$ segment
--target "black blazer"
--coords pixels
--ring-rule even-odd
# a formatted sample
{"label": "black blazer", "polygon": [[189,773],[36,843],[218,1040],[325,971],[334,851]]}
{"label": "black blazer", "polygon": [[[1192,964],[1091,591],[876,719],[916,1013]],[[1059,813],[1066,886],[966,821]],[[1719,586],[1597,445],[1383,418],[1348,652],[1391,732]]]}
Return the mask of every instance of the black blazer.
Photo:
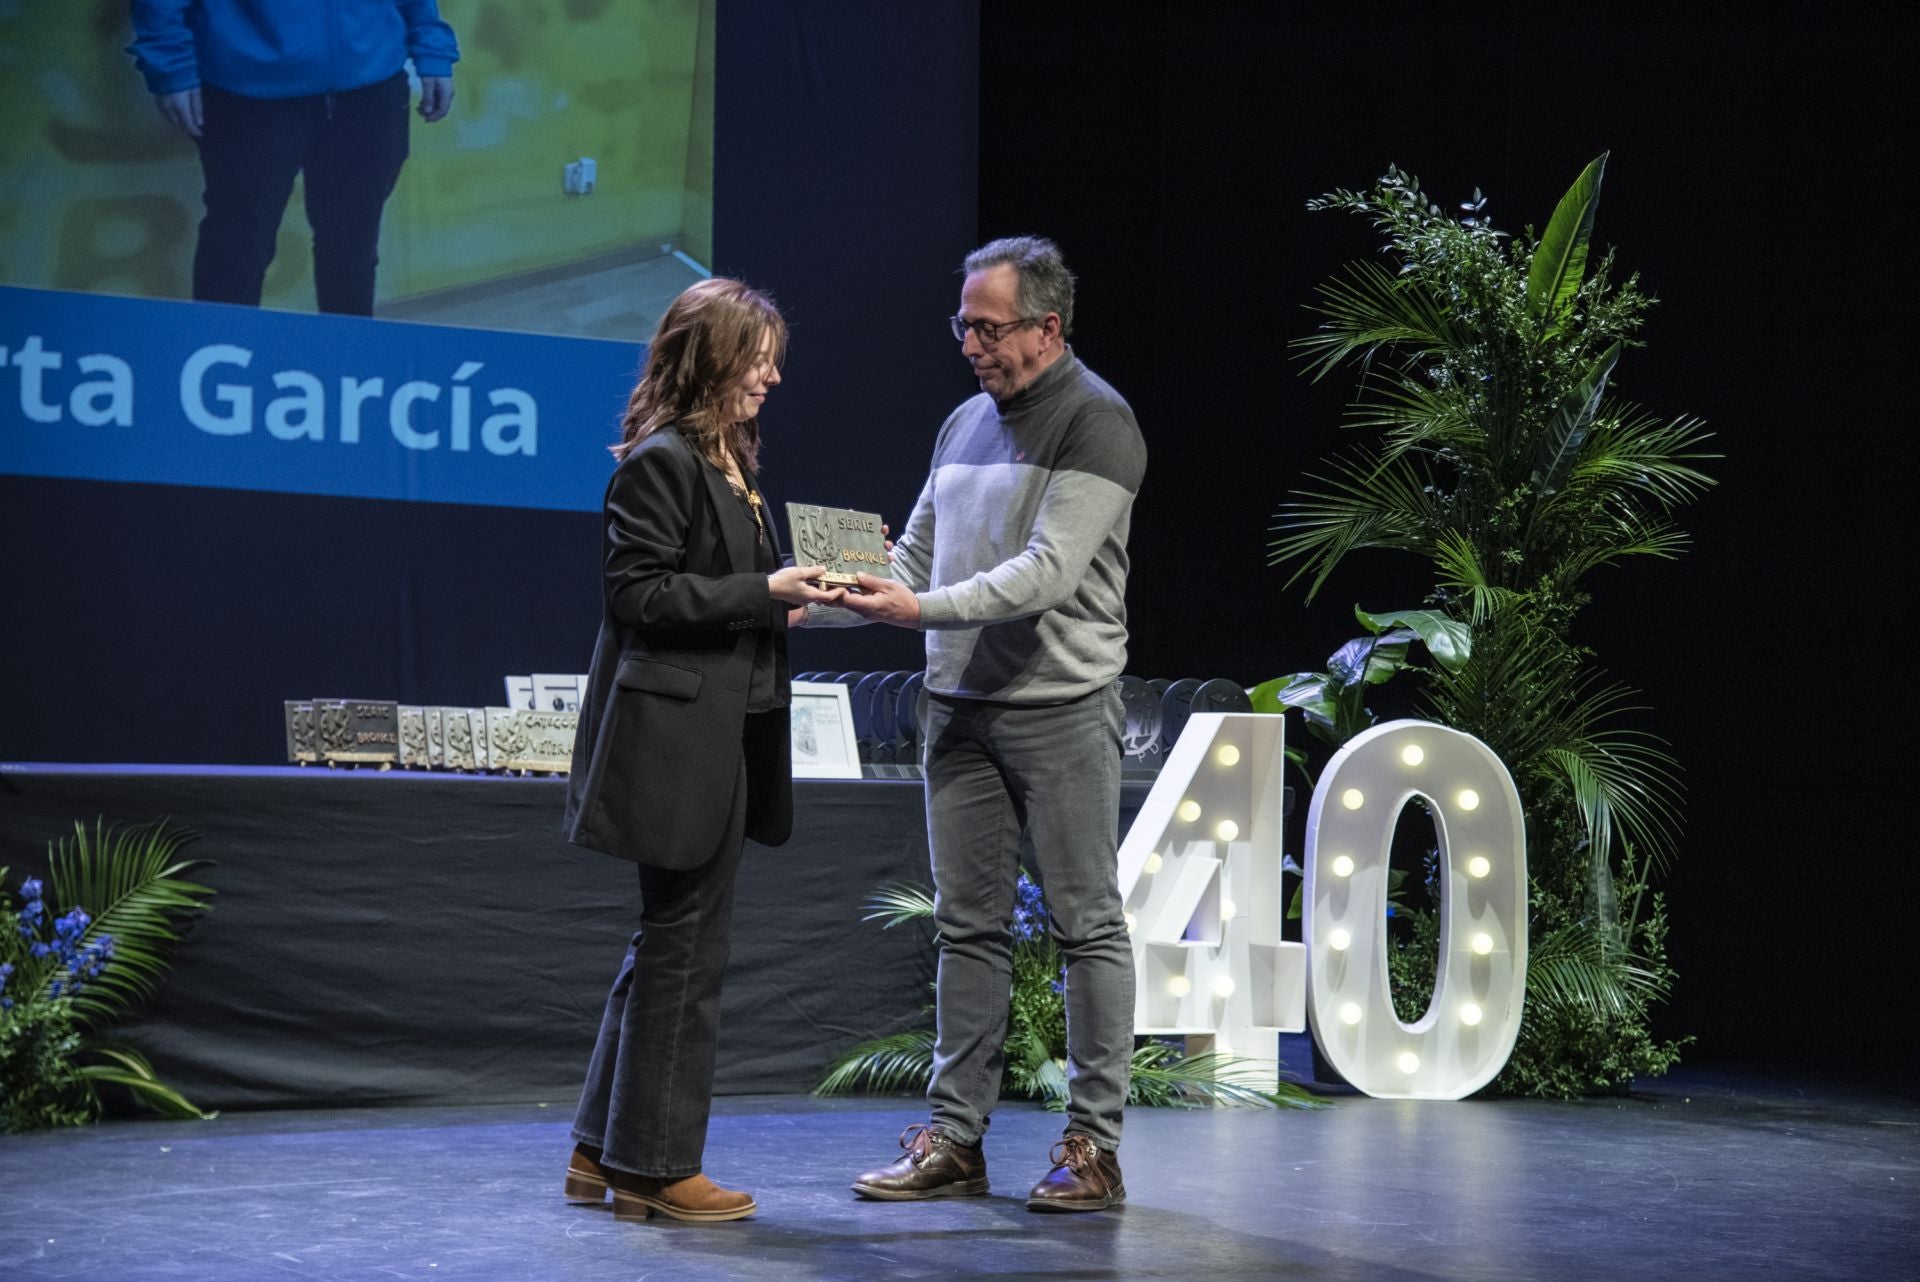
{"label": "black blazer", "polygon": [[746,835],[768,845],[782,844],[791,831],[792,801],[790,749],[786,711],[757,717],[751,743],[744,742],[750,676],[760,630],[773,630],[776,687],[784,699],[789,687],[786,605],[769,595],[766,574],[756,569],[750,524],[722,517],[740,505],[720,471],[703,460],[679,432],[669,426],[648,436],[618,464],[609,482],[604,503],[603,612],[574,749],[563,830],[571,843],[637,862],[673,869],[697,868],[713,856],[728,824],[743,755],[747,771]]}

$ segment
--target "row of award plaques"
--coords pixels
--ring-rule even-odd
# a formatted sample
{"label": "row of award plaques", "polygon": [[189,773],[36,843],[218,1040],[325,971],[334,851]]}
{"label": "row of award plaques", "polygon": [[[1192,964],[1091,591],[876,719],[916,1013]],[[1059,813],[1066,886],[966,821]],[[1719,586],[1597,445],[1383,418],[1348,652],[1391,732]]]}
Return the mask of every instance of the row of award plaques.
{"label": "row of award plaques", "polygon": [[[564,773],[569,770],[579,713],[567,710],[417,706],[377,700],[319,699],[284,703],[287,754],[290,763],[481,772]],[[863,775],[879,778],[918,778],[928,714],[924,673],[899,671],[880,673],[800,672],[794,681],[846,686]],[[1117,681],[1124,711],[1123,772],[1134,776],[1155,774],[1192,713],[1251,711],[1246,691],[1231,680],[1145,679],[1126,674]]]}
{"label": "row of award plaques", "polygon": [[349,699],[319,699],[284,703],[287,753],[290,763],[483,772],[565,773],[569,770],[578,719],[577,711],[520,710],[498,707],[474,708],[405,705],[390,701]]}

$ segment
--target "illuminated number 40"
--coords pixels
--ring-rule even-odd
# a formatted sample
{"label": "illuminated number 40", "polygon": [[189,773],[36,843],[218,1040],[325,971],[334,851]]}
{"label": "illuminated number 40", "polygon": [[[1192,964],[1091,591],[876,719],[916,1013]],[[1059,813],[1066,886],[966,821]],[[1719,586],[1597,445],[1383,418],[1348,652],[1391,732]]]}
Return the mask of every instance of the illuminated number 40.
{"label": "illuminated number 40", "polygon": [[[1212,1049],[1277,1063],[1276,1033],[1310,1027],[1325,1057],[1353,1086],[1378,1097],[1458,1099],[1486,1085],[1506,1062],[1518,1033],[1526,971],[1526,882],[1524,826],[1518,794],[1504,765],[1470,734],[1407,719],[1376,726],[1348,741],[1323,770],[1308,811],[1302,943],[1283,941],[1280,867],[1283,717],[1203,713],[1190,719],[1120,848],[1119,869],[1137,973],[1136,1032],[1197,1039]],[[1425,800],[1437,835],[1441,923],[1435,991],[1426,1013],[1410,1025],[1397,1018],[1388,992],[1386,923],[1389,853],[1399,816],[1415,797]]]}

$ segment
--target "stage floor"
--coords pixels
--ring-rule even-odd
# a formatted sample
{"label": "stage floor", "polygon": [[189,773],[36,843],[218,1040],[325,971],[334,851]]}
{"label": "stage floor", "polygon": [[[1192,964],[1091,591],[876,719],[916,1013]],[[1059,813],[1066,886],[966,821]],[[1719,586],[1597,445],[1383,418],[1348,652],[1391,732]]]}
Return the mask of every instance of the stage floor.
{"label": "stage floor", "polygon": [[265,1278],[700,1279],[898,1278],[1095,1279],[1893,1279],[1920,1276],[1920,1105],[1908,1098],[1686,1073],[1622,1101],[1425,1104],[1343,1097],[1316,1112],[1132,1110],[1122,1153],[1130,1201],[1114,1213],[1039,1217],[1023,1208],[1061,1119],[1024,1103],[1002,1106],[987,1143],[993,1190],[987,1198],[913,1204],[862,1203],[846,1189],[854,1173],[894,1156],[897,1131],[922,1116],[917,1101],[759,1096],[718,1100],[707,1153],[710,1174],[753,1190],[762,1208],[752,1220],[720,1226],[616,1222],[607,1210],[570,1205],[559,1198],[570,1104],[229,1114],[207,1124],[128,1122],[0,1140],[0,1275],[10,1279],[93,1278],[255,1282]]}

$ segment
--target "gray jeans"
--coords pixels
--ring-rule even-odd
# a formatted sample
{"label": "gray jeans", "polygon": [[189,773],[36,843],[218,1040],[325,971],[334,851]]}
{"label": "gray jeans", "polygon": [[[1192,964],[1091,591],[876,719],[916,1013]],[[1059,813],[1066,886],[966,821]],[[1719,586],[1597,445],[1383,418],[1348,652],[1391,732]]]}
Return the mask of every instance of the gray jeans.
{"label": "gray jeans", "polygon": [[935,696],[930,699],[926,744],[927,808],[940,943],[937,1038],[929,1096],[933,1121],[967,1144],[977,1142],[998,1099],[1008,1025],[1013,916],[1021,830],[1029,830],[1050,916],[1050,928],[1065,957],[1069,1103],[1067,1131],[1084,1133],[1103,1149],[1117,1149],[1129,1079],[1134,1005],[1134,963],[1117,882],[1116,854],[1123,710],[1115,686],[1062,705],[1030,706]]}

